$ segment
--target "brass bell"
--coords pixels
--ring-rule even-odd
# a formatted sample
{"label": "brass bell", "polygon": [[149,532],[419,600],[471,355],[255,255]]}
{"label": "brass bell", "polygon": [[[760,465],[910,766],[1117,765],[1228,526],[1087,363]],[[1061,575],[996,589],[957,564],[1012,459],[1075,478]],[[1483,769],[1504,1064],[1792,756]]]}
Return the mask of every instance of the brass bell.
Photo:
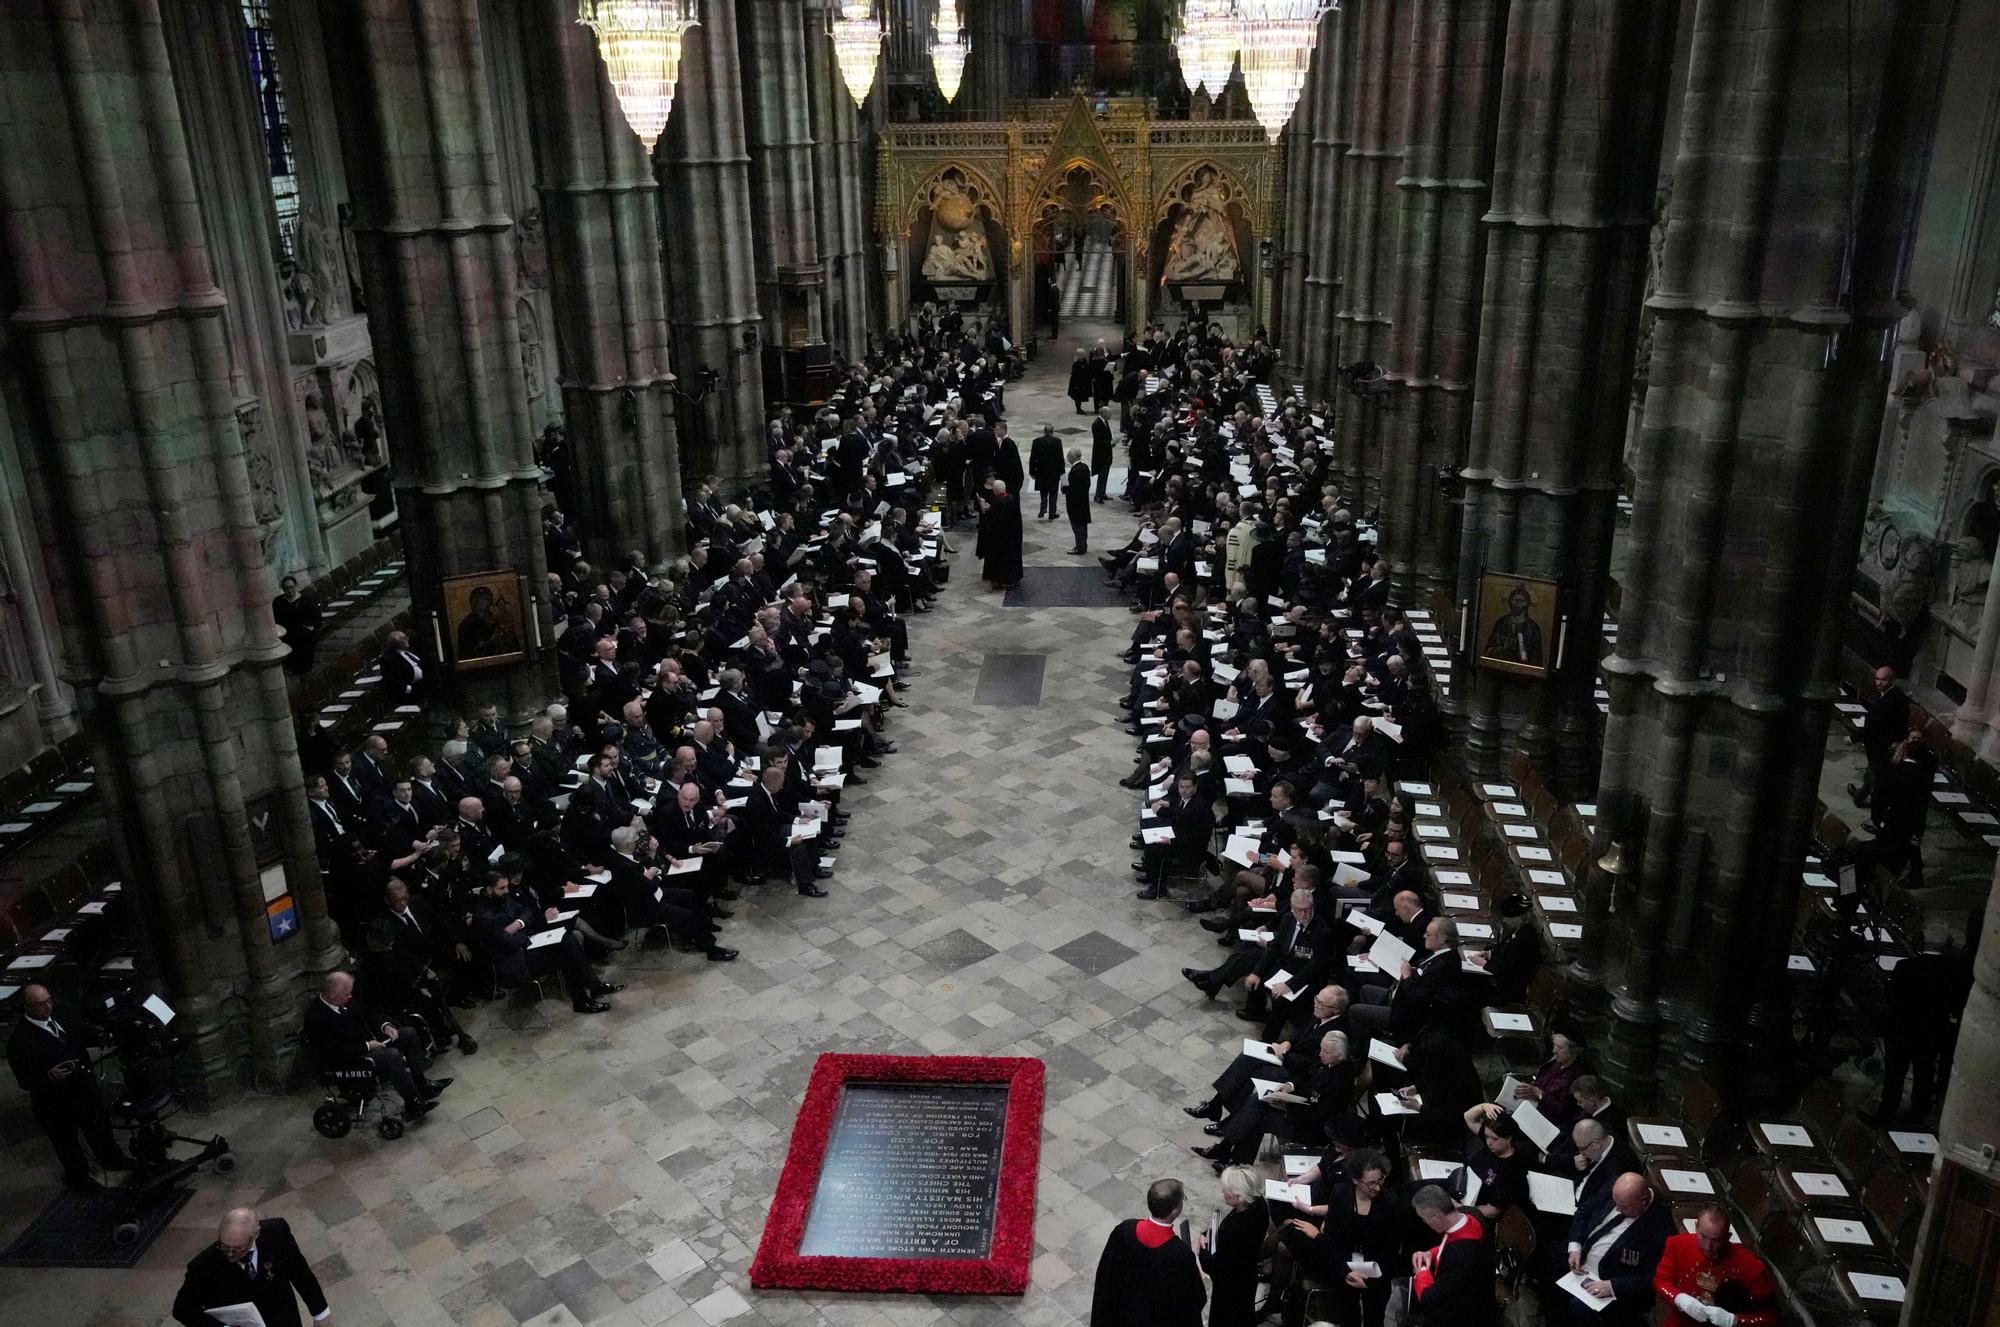
{"label": "brass bell", "polygon": [[1625,844],[1615,840],[1603,856],[1598,859],[1597,865],[1605,873],[1616,876],[1627,874],[1631,869],[1627,862]]}

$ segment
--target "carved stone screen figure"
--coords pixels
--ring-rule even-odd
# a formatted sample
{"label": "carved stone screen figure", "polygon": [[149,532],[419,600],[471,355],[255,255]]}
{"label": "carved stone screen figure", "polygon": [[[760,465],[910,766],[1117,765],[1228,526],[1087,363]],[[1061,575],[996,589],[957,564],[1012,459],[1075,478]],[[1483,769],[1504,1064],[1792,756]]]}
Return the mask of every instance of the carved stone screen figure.
{"label": "carved stone screen figure", "polygon": [[1478,646],[1477,660],[1480,665],[1527,676],[1544,677],[1553,663],[1556,643],[1555,625],[1558,584],[1552,581],[1490,573],[1481,578],[1475,642]]}
{"label": "carved stone screen figure", "polygon": [[983,1259],[990,1255],[994,1234],[1002,1149],[1010,1090],[1006,1083],[855,1083],[843,1085],[799,1252],[801,1256]]}

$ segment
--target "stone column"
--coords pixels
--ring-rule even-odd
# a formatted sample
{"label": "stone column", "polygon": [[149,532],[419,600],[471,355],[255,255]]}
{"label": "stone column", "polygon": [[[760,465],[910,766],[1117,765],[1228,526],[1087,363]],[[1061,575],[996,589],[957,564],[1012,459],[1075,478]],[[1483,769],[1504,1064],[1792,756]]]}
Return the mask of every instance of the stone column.
{"label": "stone column", "polygon": [[[1492,209],[1486,216],[1484,307],[1455,602],[1477,605],[1482,571],[1560,580],[1567,631],[1561,668],[1544,681],[1474,668],[1456,700],[1468,722],[1464,756],[1471,773],[1496,778],[1512,754],[1525,752],[1573,793],[1586,790],[1596,776],[1594,685],[1630,387],[1678,6],[1643,0],[1524,0],[1510,10]],[[1543,642],[1554,664],[1556,639]]]}
{"label": "stone column", "polygon": [[1341,224],[1339,209],[1346,168],[1346,152],[1352,140],[1350,91],[1357,81],[1361,43],[1354,37],[1356,21],[1347,9],[1322,14],[1313,65],[1310,167],[1307,185],[1310,200],[1305,212],[1307,260],[1301,333],[1304,344],[1300,357],[1306,390],[1316,398],[1327,393],[1335,356],[1334,312],[1338,301]]}
{"label": "stone column", "polygon": [[[861,118],[839,70],[826,24],[832,0],[820,0],[806,9],[804,26],[811,100],[814,175],[818,185],[818,248],[824,271],[822,328],[839,356],[859,360],[867,347],[876,305],[869,274],[867,217],[873,156]],[[886,41],[877,65],[876,84],[870,93],[870,103],[885,98],[889,56]]]}
{"label": "stone column", "polygon": [[1279,374],[1292,388],[1303,389],[1304,307],[1312,153],[1312,128],[1320,62],[1326,56],[1317,56],[1301,96],[1300,110],[1284,133],[1283,170],[1280,273],[1275,322],[1271,329],[1279,352]]}
{"label": "stone column", "polygon": [[1347,151],[1342,198],[1341,287],[1334,317],[1338,348],[1328,367],[1325,389],[1336,397],[1338,464],[1355,502],[1368,506],[1376,502],[1382,469],[1379,438],[1383,397],[1362,397],[1346,390],[1337,370],[1344,364],[1368,360],[1382,365],[1388,352],[1399,193],[1394,187],[1404,154],[1404,85],[1410,35],[1407,0],[1367,0],[1354,6],[1352,40],[1359,44],[1358,66],[1349,99],[1353,141]]}
{"label": "stone column", "polygon": [[276,259],[276,218],[245,54],[245,27],[241,6],[233,0],[190,0],[161,8],[184,121],[202,127],[188,142],[210,259],[228,304],[226,319],[234,391],[266,561],[275,571],[324,570],[329,562],[304,461],[307,430],[291,386],[289,354]]}
{"label": "stone column", "polygon": [[555,330],[555,342],[570,456],[571,502],[593,564],[635,548],[655,562],[682,551],[684,526],[660,249],[658,190],[644,147],[624,120],[591,31],[576,22],[573,0],[539,0],[523,14],[523,41]]}
{"label": "stone column", "polygon": [[[522,370],[513,221],[505,208],[479,12],[475,0],[356,0],[322,6],[322,18],[401,517],[418,645],[440,658],[439,679],[464,710],[491,700],[521,723],[546,704],[555,689],[552,640],[544,634],[546,569],[540,530],[540,480]],[[455,623],[447,620],[442,581],[462,573],[507,571],[520,576],[524,657],[518,662],[454,676],[448,666]]]}
{"label": "stone column", "polygon": [[1451,503],[1441,496],[1436,478],[1441,465],[1463,461],[1479,323],[1479,288],[1484,264],[1479,223],[1488,195],[1506,6],[1498,0],[1418,0],[1409,12],[1409,74],[1403,118],[1409,129],[1408,157],[1396,186],[1402,194],[1392,331],[1384,365],[1394,386],[1381,431],[1386,547],[1396,592],[1404,602],[1427,600],[1429,592],[1447,585],[1456,556]]}
{"label": "stone column", "polygon": [[1948,1197],[1936,1168],[1914,1256],[1909,1295],[1902,1321],[1910,1324],[1975,1321],[1991,1284],[1991,1242],[1995,1213],[1989,1190],[1981,1211],[1982,1188],[2000,1178],[1994,1157],[2000,1150],[2000,1100],[1991,1089],[2000,1071],[2000,887],[1990,888],[1982,918],[1974,918],[1983,933],[1966,938],[1979,946],[1973,958],[1972,985],[1963,1011],[1937,1133],[1941,1154],[1969,1172],[1970,1186]]}
{"label": "stone column", "polygon": [[1871,0],[1843,10],[1804,0],[1696,0],[1683,122],[1652,310],[1656,312],[1616,652],[1602,664],[1613,697],[1600,774],[1601,851],[1618,836],[1630,874],[1592,873],[1585,890],[1585,937],[1572,975],[1584,1009],[1608,994],[1607,1072],[1629,1094],[1643,1095],[1666,1066],[1690,1066],[1723,1086],[1762,1096],[1782,1075],[1790,1025],[1785,971],[1837,672],[1851,568],[1872,464],[1884,370],[1878,357],[1894,324],[1932,102],[1895,93],[1936,84],[1949,0]]}
{"label": "stone column", "polygon": [[951,107],[963,118],[978,120],[1001,120],[1008,99],[1016,94],[1012,85],[1012,70],[1017,42],[1021,39],[1021,0],[964,0],[959,9],[966,28],[969,48],[963,90]]}
{"label": "stone column", "polygon": [[785,347],[824,344],[820,291],[825,276],[818,247],[818,211],[828,196],[823,183],[815,180],[815,152],[807,78],[804,0],[750,0],[746,20],[738,33],[743,72],[745,122],[750,144],[750,184],[758,302],[766,338]]}
{"label": "stone column", "polygon": [[674,109],[655,154],[655,170],[660,180],[673,359],[682,380],[697,381],[703,369],[714,372],[716,387],[699,405],[686,408],[679,417],[681,445],[697,473],[716,476],[730,486],[764,476],[764,390],[759,345],[768,332],[760,318],[735,0],[703,0],[700,24],[688,31]]}
{"label": "stone column", "polygon": [[[58,606],[64,665],[90,734],[111,838],[138,914],[146,968],[179,1011],[204,1098],[228,1092],[245,1062],[258,1083],[278,1085],[291,1060],[302,974],[331,965],[338,953],[324,907],[270,604],[274,581],[265,562],[231,381],[224,298],[212,271],[158,0],[22,0],[0,13],[0,215],[17,352],[9,364],[39,407],[21,426],[23,468]],[[265,904],[290,890],[303,931],[274,941]]]}

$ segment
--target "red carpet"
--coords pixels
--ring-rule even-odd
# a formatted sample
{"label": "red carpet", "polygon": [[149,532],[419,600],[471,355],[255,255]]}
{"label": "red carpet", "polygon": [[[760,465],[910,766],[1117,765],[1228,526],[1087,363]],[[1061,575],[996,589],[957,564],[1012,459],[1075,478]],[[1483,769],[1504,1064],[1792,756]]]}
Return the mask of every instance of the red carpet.
{"label": "red carpet", "polygon": [[[755,1287],[875,1292],[979,1294],[1021,1294],[1028,1284],[1045,1073],[1042,1061],[1026,1058],[908,1057],[826,1054],[817,1061],[796,1120],[792,1142],[750,1276]],[[990,1252],[986,1258],[808,1256],[801,1253],[844,1084],[1008,1084]]]}

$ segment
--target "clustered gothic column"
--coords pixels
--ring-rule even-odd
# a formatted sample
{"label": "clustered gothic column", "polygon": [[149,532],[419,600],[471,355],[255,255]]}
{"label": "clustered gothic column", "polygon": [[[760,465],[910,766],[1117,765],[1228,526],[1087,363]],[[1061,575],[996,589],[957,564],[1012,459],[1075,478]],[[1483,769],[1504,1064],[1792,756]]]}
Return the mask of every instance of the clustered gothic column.
{"label": "clustered gothic column", "polygon": [[1403,174],[1394,182],[1402,194],[1392,327],[1384,367],[1395,387],[1380,434],[1387,556],[1397,593],[1407,601],[1448,583],[1454,556],[1451,504],[1440,495],[1437,476],[1442,465],[1463,461],[1478,330],[1482,257],[1479,221],[1487,199],[1499,68],[1508,6],[1500,0],[1422,0],[1410,10],[1409,72],[1403,116],[1410,137]]}
{"label": "clustered gothic column", "polygon": [[759,342],[765,331],[759,313],[735,0],[703,0],[700,24],[687,31],[677,97],[665,132],[656,149],[655,165],[662,187],[670,323],[678,375],[699,394],[703,373],[713,373],[714,389],[680,416],[682,446],[699,472],[729,482],[763,476],[764,397]]}
{"label": "clustered gothic column", "polygon": [[1601,839],[1622,838],[1630,874],[1590,873],[1575,986],[1585,1011],[1608,995],[1607,1072],[1626,1092],[1640,1096],[1676,1061],[1754,1091],[1775,1086],[1790,1028],[1785,971],[1835,683],[1853,551],[1858,538],[1884,384],[1879,348],[1901,312],[1895,300],[1931,115],[1929,99],[1895,95],[1939,78],[1949,0],[1872,0],[1836,8],[1806,0],[1697,0],[1673,193],[1652,309],[1657,313],[1642,430],[1634,453],[1635,505],[1617,651],[1603,663],[1612,698],[1601,776]]}
{"label": "clustered gothic column", "polygon": [[1313,92],[1311,142],[1306,225],[1309,231],[1301,333],[1304,345],[1299,357],[1306,389],[1314,398],[1327,394],[1336,360],[1334,312],[1339,296],[1340,210],[1347,149],[1352,141],[1350,89],[1357,78],[1361,44],[1354,36],[1348,10],[1335,10],[1321,15],[1310,86]]}
{"label": "clustered gothic column", "polygon": [[[1492,210],[1486,217],[1485,286],[1456,601],[1477,611],[1481,572],[1559,580],[1567,629],[1561,666],[1546,681],[1477,668],[1452,701],[1467,717],[1465,763],[1479,777],[1497,777],[1515,752],[1543,762],[1552,754],[1558,784],[1581,792],[1595,780],[1594,684],[1625,431],[1625,409],[1643,288],[1678,5],[1650,0],[1520,0],[1511,9]],[[1557,638],[1544,640],[1545,664],[1556,664]]]}
{"label": "clustered gothic column", "polygon": [[1352,136],[1342,180],[1340,253],[1341,287],[1334,317],[1338,348],[1324,386],[1336,395],[1338,465],[1355,498],[1367,506],[1378,496],[1382,467],[1378,439],[1383,398],[1346,391],[1339,377],[1340,365],[1364,361],[1382,363],[1388,351],[1396,223],[1400,200],[1394,184],[1403,154],[1405,97],[1400,83],[1406,78],[1410,30],[1393,0],[1366,0],[1354,6],[1350,42],[1358,46],[1358,63],[1348,92]]}
{"label": "clustered gothic column", "polygon": [[682,551],[684,526],[660,246],[658,187],[643,145],[625,122],[591,32],[576,22],[574,0],[538,0],[523,25],[528,87],[556,330],[555,338],[569,449],[568,485],[590,561],[603,564],[634,548],[654,562]]}
{"label": "clustered gothic column", "polygon": [[[21,345],[8,370],[30,409],[14,421],[59,610],[65,675],[76,687],[93,748],[107,822],[143,935],[145,960],[176,1007],[207,1097],[230,1089],[245,1059],[258,1082],[276,1087],[289,1069],[301,975],[335,962],[282,675],[266,565],[232,390],[223,297],[212,270],[157,0],[99,0],[88,9],[58,0],[20,0],[0,11],[0,220],[11,265],[9,322]],[[304,931],[274,940],[263,874],[291,893]]]}
{"label": "clustered gothic column", "polygon": [[1002,118],[1008,100],[1016,94],[1013,87],[1013,66],[1017,45],[1022,38],[1022,0],[963,0],[959,7],[969,46],[963,89],[951,108],[970,119],[995,120]]}
{"label": "clustered gothic column", "polygon": [[[860,111],[851,98],[836,61],[824,11],[834,0],[820,0],[820,5],[807,7],[806,36],[811,103],[814,168],[817,185],[818,248],[824,271],[822,326],[827,340],[847,359],[860,359],[867,347],[875,305],[868,254],[868,182],[872,177],[873,155],[865,143]],[[887,96],[889,54],[885,42],[868,104],[879,105]]]}
{"label": "clustered gothic column", "polygon": [[820,198],[816,196],[813,142],[807,78],[803,0],[751,0],[746,21],[739,31],[745,92],[743,109],[751,147],[749,173],[758,303],[766,339],[787,347],[824,344],[819,289],[824,276],[818,247]]}
{"label": "clustered gothic column", "polygon": [[1320,63],[1327,55],[1316,56],[1302,92],[1298,111],[1284,133],[1282,155],[1282,211],[1280,270],[1276,299],[1277,309],[1272,328],[1279,353],[1281,376],[1296,389],[1302,388],[1304,308],[1312,152],[1312,129]]}
{"label": "clustered gothic column", "polygon": [[[441,683],[449,679],[463,706],[492,700],[522,723],[553,693],[553,640],[544,632],[545,561],[541,536],[539,484],[521,357],[513,224],[502,199],[494,109],[476,0],[356,0],[322,6],[322,18],[394,468],[419,646],[437,655]],[[443,661],[451,655],[456,623],[447,619],[442,583],[447,576],[488,571],[515,572],[522,578],[522,660],[453,677]]]}

